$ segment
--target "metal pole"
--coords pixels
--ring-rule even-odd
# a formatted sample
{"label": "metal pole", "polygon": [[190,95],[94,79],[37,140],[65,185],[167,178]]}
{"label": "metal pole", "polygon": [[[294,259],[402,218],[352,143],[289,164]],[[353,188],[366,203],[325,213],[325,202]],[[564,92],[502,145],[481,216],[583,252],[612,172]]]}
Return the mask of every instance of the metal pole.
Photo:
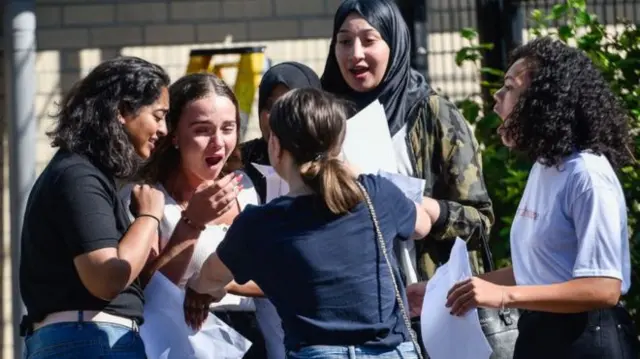
{"label": "metal pole", "polygon": [[6,117],[9,126],[9,163],[11,252],[12,274],[12,306],[14,358],[21,358],[24,350],[23,340],[20,336],[20,323],[25,310],[20,293],[18,276],[19,272],[20,248],[22,225],[27,199],[36,176],[36,159],[35,155],[36,133],[35,103],[36,85],[35,68],[36,46],[35,32],[36,28],[35,1],[21,0],[5,1],[4,18],[4,40]]}

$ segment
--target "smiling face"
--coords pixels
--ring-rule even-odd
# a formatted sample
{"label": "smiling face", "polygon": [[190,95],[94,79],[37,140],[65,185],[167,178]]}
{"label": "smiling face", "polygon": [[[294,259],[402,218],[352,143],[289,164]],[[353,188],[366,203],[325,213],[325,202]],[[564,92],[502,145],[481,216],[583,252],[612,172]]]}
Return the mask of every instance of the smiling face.
{"label": "smiling face", "polygon": [[388,66],[390,51],[389,45],[383,39],[380,33],[367,22],[363,17],[356,13],[352,13],[345,19],[336,36],[335,52],[338,65],[342,76],[345,81],[355,92],[367,92],[376,88],[383,80]]}
{"label": "smiling face", "polygon": [[237,110],[233,103],[228,97],[210,94],[202,98],[192,101],[185,106],[181,114],[173,143],[179,149],[182,168],[186,175],[199,181],[210,180],[218,178],[226,162],[236,147],[238,141]]}
{"label": "smiling face", "polygon": [[506,134],[503,127],[509,122],[509,118],[521,96],[529,86],[531,81],[529,72],[525,59],[519,59],[510,67],[505,75],[504,85],[495,93],[494,98],[496,102],[494,110],[499,116],[503,120],[503,124],[498,128],[498,132],[504,145],[510,148],[514,146],[513,142]]}
{"label": "smiling face", "polygon": [[169,95],[168,90],[166,87],[161,90],[161,94],[155,102],[148,106],[144,106],[134,115],[126,116],[119,118],[137,154],[143,159],[148,159],[155,148],[158,139],[167,135],[166,116],[169,109]]}

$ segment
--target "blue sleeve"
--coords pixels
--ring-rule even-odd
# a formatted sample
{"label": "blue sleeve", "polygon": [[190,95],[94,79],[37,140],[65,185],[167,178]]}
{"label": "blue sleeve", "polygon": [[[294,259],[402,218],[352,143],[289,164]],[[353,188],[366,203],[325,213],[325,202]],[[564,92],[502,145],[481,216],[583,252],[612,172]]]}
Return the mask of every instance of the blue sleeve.
{"label": "blue sleeve", "polygon": [[[403,193],[397,186],[387,179],[380,176],[376,176],[372,178],[377,188],[377,196],[380,198],[375,201],[380,208],[384,208],[391,212],[391,217],[395,220],[397,232],[397,236],[401,239],[405,240],[410,238],[415,231],[417,217],[416,210],[416,204]],[[368,192],[371,189],[367,188]]]}
{"label": "blue sleeve", "polygon": [[220,259],[231,272],[236,282],[241,285],[251,280],[254,274],[252,264],[252,251],[250,247],[250,243],[253,235],[251,228],[259,228],[260,224],[254,223],[251,219],[251,205],[249,205],[237,216],[228,230],[224,238],[217,248],[216,253]]}

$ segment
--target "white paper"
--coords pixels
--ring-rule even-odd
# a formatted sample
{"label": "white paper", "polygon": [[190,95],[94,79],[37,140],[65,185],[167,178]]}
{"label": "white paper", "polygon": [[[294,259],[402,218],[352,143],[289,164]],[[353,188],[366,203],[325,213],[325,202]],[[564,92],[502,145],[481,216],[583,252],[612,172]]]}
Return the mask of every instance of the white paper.
{"label": "white paper", "polygon": [[482,330],[478,315],[477,309],[470,310],[462,317],[450,315],[450,309],[445,307],[448,290],[457,282],[469,278],[472,274],[465,242],[457,238],[451,252],[449,261],[437,269],[433,277],[428,281],[424,298],[421,316],[421,323],[422,339],[430,359],[487,359],[492,355],[492,350]]}
{"label": "white paper", "polygon": [[195,332],[185,323],[183,304],[185,292],[160,273],[156,272],[145,289],[144,323],[140,328],[140,334],[144,343],[148,359],[234,359],[241,358],[251,346],[251,342],[214,315],[210,313],[199,331]]}
{"label": "white paper", "polygon": [[425,180],[413,177],[406,176],[401,174],[388,172],[383,170],[379,170],[379,175],[387,179],[396,185],[405,195],[407,197],[416,203],[420,204],[423,200],[423,195],[426,184]]}
{"label": "white paper", "polygon": [[273,167],[255,163],[251,164],[265,177],[266,185],[266,193],[265,204],[276,198],[286,194],[290,191],[287,183],[279,176]]}
{"label": "white paper", "polygon": [[397,172],[397,165],[391,137],[384,108],[377,99],[348,120],[345,138],[343,145],[343,155],[345,160],[353,164],[359,168],[365,173],[376,174],[381,170],[394,173]]}

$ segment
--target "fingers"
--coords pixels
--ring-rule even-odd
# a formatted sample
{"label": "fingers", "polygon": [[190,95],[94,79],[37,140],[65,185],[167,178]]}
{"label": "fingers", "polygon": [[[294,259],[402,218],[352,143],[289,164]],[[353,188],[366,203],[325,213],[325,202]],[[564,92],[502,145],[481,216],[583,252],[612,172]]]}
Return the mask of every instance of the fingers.
{"label": "fingers", "polygon": [[475,294],[473,291],[467,291],[465,292],[461,291],[461,294],[457,296],[450,306],[450,313],[453,315],[460,316],[465,314],[469,310],[477,306]]}
{"label": "fingers", "polygon": [[232,172],[215,181],[207,181],[200,185],[197,191],[209,196],[212,196],[226,189],[225,193],[231,190],[241,182],[242,176],[241,174],[237,174]]}
{"label": "fingers", "polygon": [[459,288],[469,283],[471,283],[471,279],[473,278],[468,278],[466,279],[458,282],[451,287],[447,294],[447,298],[449,298],[452,294],[454,292]]}

